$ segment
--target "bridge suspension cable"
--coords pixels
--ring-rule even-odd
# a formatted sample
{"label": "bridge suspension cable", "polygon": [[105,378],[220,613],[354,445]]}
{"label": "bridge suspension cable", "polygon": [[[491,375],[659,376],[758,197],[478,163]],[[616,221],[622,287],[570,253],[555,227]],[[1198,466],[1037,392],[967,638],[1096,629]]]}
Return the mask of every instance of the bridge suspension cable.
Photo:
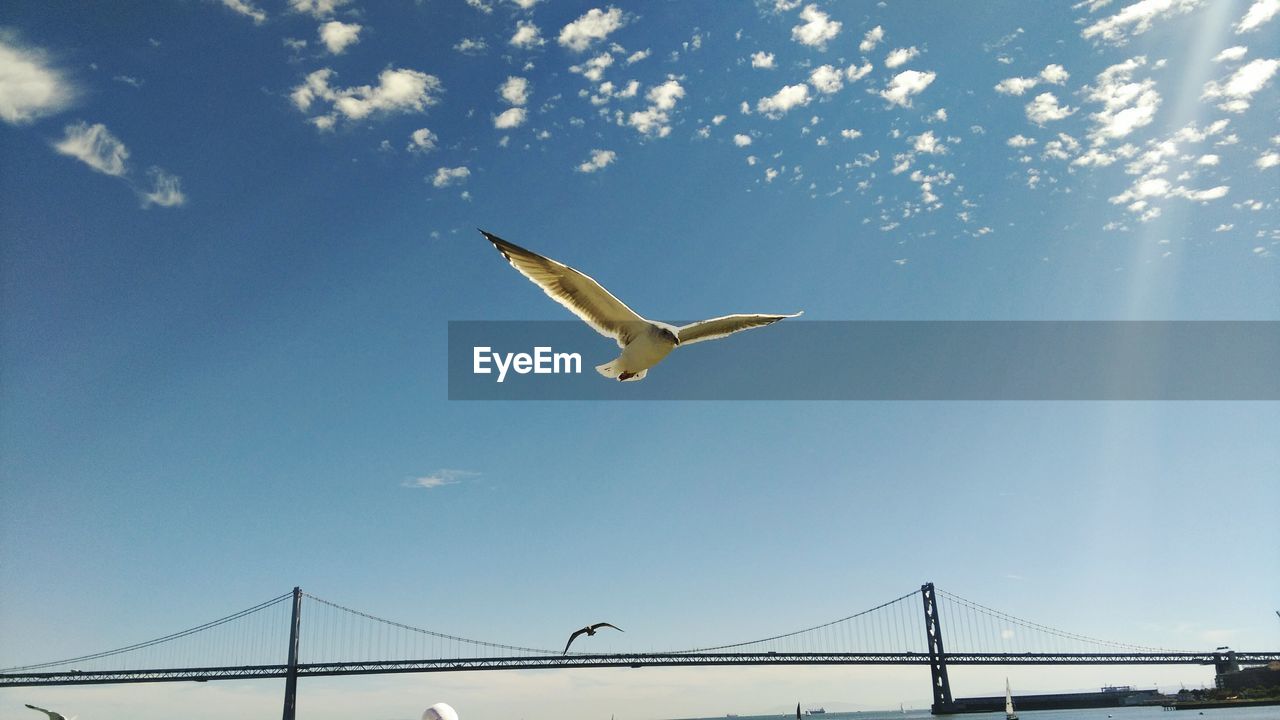
{"label": "bridge suspension cable", "polygon": [[[250,664],[260,664],[262,651],[279,656],[284,644],[279,640],[287,635],[287,608],[293,593],[287,593],[251,607],[215,620],[149,640],[101,652],[60,660],[2,669],[0,673],[21,672],[75,666],[76,670],[105,669],[113,670],[148,667]],[[122,663],[106,667],[102,661],[118,657]]]}

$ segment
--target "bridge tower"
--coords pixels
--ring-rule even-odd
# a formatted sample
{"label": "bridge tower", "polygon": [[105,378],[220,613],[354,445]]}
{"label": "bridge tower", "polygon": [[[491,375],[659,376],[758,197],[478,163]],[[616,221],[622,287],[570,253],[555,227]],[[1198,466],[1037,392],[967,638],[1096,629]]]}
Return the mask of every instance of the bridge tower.
{"label": "bridge tower", "polygon": [[300,617],[302,594],[300,587],[295,586],[293,590],[293,600],[288,655],[288,663],[286,671],[286,680],[283,710],[283,720],[295,720],[298,660]]}
{"label": "bridge tower", "polygon": [[952,696],[948,676],[939,615],[936,602],[936,597],[933,583],[929,582],[921,587],[932,680],[933,702],[931,708],[931,714],[948,714],[952,712]]}

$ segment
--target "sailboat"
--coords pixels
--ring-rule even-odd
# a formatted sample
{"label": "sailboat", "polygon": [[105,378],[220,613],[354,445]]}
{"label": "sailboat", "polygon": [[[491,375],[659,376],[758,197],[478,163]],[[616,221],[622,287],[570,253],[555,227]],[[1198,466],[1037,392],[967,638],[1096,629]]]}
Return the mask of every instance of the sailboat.
{"label": "sailboat", "polygon": [[1006,689],[1005,708],[1006,720],[1018,720],[1013,704],[1009,682],[1006,677]]}
{"label": "sailboat", "polygon": [[801,720],[801,710],[800,703],[797,703],[796,714],[796,720]]}

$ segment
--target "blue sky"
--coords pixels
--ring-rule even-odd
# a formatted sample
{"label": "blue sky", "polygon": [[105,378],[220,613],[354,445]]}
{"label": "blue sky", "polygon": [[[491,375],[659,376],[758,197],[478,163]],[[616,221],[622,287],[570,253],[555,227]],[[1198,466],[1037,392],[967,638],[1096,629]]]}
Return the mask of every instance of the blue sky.
{"label": "blue sky", "polygon": [[[552,646],[581,623],[607,618],[628,629],[607,650],[732,642],[809,626],[881,603],[925,583],[1048,625],[1115,640],[1174,647],[1280,648],[1277,409],[1274,403],[474,403],[446,400],[446,321],[568,318],[506,264],[473,229],[479,226],[589,272],[647,317],[678,319],[744,311],[806,311],[805,319],[1280,319],[1279,151],[1275,0],[959,4],[742,2],[672,4],[467,1],[194,0],[131,6],[9,1],[0,12],[0,636],[3,667],[116,647],[208,620],[301,586],[318,596],[422,627],[516,645]],[[300,706],[310,717],[416,717],[427,704],[448,700],[467,717],[672,717],[781,709],[798,697],[861,708],[928,703],[924,670],[799,668],[493,673],[304,682]],[[28,701],[88,718],[158,718],[182,701],[196,718],[278,711],[280,687],[268,682],[0,691],[6,717]],[[1030,670],[1007,672],[1025,691],[1210,680],[1204,668]],[[997,693],[1004,670],[953,676],[957,695]]]}

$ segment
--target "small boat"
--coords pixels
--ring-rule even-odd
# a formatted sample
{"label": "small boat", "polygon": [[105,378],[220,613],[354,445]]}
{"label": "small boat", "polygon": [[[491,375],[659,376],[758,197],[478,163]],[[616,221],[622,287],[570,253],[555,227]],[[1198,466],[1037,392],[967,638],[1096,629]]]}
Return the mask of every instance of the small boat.
{"label": "small boat", "polygon": [[801,704],[797,703],[796,714],[796,720],[801,720],[801,710],[800,705]]}
{"label": "small boat", "polygon": [[808,715],[820,715],[826,713],[825,709],[821,707],[815,708],[807,710],[806,713]]}
{"label": "small boat", "polygon": [[1006,720],[1018,720],[1018,717],[1014,709],[1009,682],[1006,677],[1006,689],[1005,708]]}

